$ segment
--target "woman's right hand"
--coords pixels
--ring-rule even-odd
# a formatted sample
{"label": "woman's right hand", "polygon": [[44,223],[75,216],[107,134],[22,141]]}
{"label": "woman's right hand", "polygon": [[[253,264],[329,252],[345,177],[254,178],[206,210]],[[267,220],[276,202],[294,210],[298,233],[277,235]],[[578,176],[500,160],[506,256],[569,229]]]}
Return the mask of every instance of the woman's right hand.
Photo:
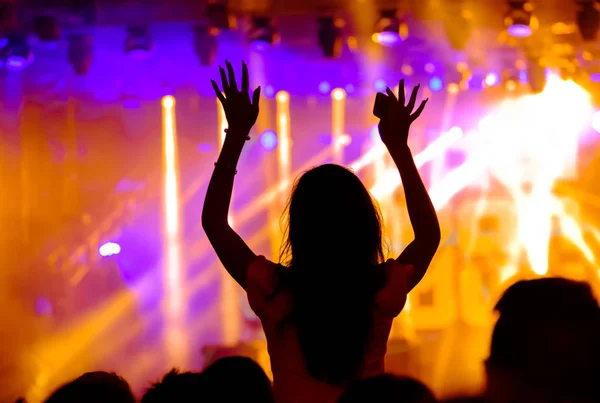
{"label": "woman's right hand", "polygon": [[410,125],[420,116],[424,109],[428,100],[422,101],[419,107],[413,112],[415,107],[416,99],[420,85],[413,88],[408,104],[405,105],[405,101],[404,78],[399,83],[399,94],[398,98],[388,87],[386,90],[387,96],[387,107],[385,116],[380,120],[379,127],[379,132],[383,143],[389,148],[394,148],[400,146],[406,146],[407,142]]}
{"label": "woman's right hand", "polygon": [[249,82],[247,66],[243,61],[242,66],[242,76],[241,89],[238,89],[233,68],[230,63],[226,61],[226,65],[228,72],[228,76],[222,67],[219,67],[223,90],[222,93],[215,81],[211,79],[211,82],[216,95],[222,104],[228,124],[228,134],[234,134],[246,137],[252,127],[256,122],[259,112],[260,86],[253,91],[252,100],[249,95]]}

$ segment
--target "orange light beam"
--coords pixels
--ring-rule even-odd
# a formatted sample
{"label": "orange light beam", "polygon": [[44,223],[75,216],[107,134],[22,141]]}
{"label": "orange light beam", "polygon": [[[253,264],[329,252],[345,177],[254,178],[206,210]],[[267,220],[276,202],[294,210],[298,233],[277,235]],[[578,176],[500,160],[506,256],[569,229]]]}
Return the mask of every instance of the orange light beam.
{"label": "orange light beam", "polygon": [[175,99],[171,96],[167,96],[162,99],[163,115],[163,150],[164,198],[164,221],[165,251],[166,261],[164,269],[166,286],[166,311],[167,315],[166,342],[166,348],[174,365],[186,365],[187,347],[183,325],[185,315],[184,308],[185,304],[182,297],[184,263],[183,265],[181,242],[181,225],[177,152],[176,126],[175,119]]}

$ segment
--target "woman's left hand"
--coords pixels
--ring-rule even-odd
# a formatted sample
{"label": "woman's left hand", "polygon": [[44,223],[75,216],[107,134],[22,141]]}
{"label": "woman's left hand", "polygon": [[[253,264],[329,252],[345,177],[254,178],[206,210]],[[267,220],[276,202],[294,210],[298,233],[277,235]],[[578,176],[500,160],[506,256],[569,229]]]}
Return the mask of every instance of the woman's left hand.
{"label": "woman's left hand", "polygon": [[243,61],[242,66],[242,77],[241,88],[239,90],[236,82],[233,68],[230,63],[226,61],[228,75],[223,68],[219,66],[223,90],[222,93],[216,82],[210,79],[216,95],[222,104],[229,127],[228,134],[235,134],[246,137],[252,127],[256,122],[259,112],[260,86],[253,91],[252,100],[249,95],[249,82],[247,66]]}

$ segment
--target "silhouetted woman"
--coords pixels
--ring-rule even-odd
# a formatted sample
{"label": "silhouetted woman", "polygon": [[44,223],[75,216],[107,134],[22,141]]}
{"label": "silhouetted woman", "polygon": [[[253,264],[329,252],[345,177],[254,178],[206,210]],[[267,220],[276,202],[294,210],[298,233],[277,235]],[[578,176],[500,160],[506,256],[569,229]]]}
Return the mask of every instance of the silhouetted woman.
{"label": "silhouetted woman", "polygon": [[415,237],[398,258],[384,261],[381,218],[376,203],[356,175],[344,167],[329,164],[316,167],[303,174],[295,185],[290,199],[287,238],[282,256],[284,264],[275,264],[254,253],[228,223],[228,213],[236,168],[241,152],[258,115],[260,87],[256,89],[250,99],[247,67],[244,63],[241,89],[237,87],[232,66],[227,62],[228,74],[220,67],[223,91],[212,81],[214,89],[224,108],[229,127],[208,188],[202,216],[202,223],[208,238],[225,268],[247,292],[251,307],[261,320],[266,336],[274,379],[274,392],[277,403],[306,402],[335,402],[350,381],[383,373],[387,341],[393,320],[403,310],[407,294],[423,277],[439,245],[440,231],[435,211],[415,166],[407,141],[410,124],[424,111],[425,100],[413,114],[418,88],[414,89],[407,105],[404,100],[404,82],[400,81],[400,100],[388,89],[384,116],[379,125],[381,137],[397,166],[404,185],[408,210]]}

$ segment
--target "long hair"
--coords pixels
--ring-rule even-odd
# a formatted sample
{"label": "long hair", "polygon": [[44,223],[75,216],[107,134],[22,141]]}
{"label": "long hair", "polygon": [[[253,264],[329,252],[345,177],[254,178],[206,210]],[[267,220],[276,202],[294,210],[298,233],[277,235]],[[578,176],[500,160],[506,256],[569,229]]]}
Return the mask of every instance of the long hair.
{"label": "long hair", "polygon": [[307,369],[313,378],[332,384],[343,384],[356,378],[360,372],[371,325],[372,308],[375,291],[382,286],[382,277],[376,268],[383,260],[382,229],[381,216],[377,205],[358,177],[351,171],[338,165],[326,164],[309,170],[300,177],[294,186],[288,205],[288,216],[285,240],[282,249],[281,262],[289,268],[288,275],[294,299],[294,309],[292,319],[296,326],[301,350]]}

